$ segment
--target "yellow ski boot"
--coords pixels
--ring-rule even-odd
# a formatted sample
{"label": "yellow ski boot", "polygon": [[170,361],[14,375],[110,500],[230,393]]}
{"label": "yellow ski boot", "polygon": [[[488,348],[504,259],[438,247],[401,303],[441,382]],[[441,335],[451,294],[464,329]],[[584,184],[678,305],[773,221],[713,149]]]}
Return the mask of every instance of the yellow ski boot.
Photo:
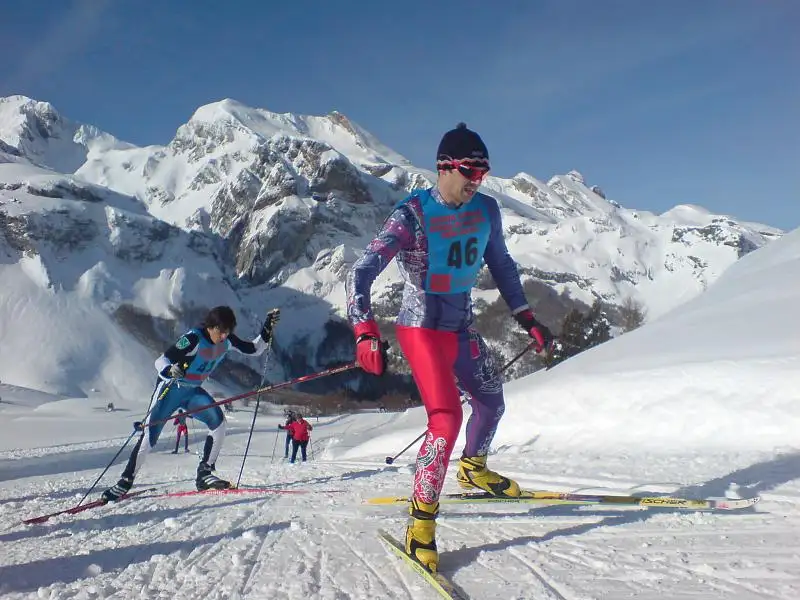
{"label": "yellow ski boot", "polygon": [[477,488],[499,497],[520,497],[520,486],[514,481],[495,472],[490,470],[486,466],[486,456],[474,457],[465,457],[461,456],[457,477],[460,486],[465,489],[472,489]]}
{"label": "yellow ski boot", "polygon": [[405,552],[431,572],[436,572],[438,568],[438,553],[435,538],[436,519],[440,503],[426,504],[413,497],[410,509],[410,517],[406,532]]}

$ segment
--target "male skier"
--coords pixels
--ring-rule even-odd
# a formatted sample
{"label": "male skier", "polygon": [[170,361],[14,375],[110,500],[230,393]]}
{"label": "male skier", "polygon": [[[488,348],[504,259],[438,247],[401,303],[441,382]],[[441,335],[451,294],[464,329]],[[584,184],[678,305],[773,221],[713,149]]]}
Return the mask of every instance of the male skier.
{"label": "male skier", "polygon": [[462,422],[462,409],[456,380],[468,393],[472,411],[466,429],[466,442],[456,477],[462,488],[479,488],[497,496],[520,496],[518,483],[487,468],[487,455],[504,407],[502,380],[483,339],[475,330],[471,291],[484,261],[514,318],[535,341],[539,353],[553,341],[549,329],[536,320],[526,301],[516,266],[506,247],[497,200],[477,191],[490,166],[487,148],[479,135],[461,123],[442,137],[437,154],[438,183],[430,189],[416,191],[395,206],[379,233],[352,268],[346,281],[348,317],[355,329],[357,361],[366,372],[382,375],[386,362],[385,352],[370,304],[370,290],[375,279],[396,255],[404,286],[403,300],[396,322],[397,339],[409,365],[428,414],[428,428],[417,458],[409,522],[406,532],[405,551],[432,572],[439,566],[434,529],[449,459]]}
{"label": "male skier", "polygon": [[252,341],[244,341],[233,333],[236,323],[234,312],[229,306],[217,306],[208,313],[200,326],[187,332],[154,361],[158,379],[143,426],[143,432],[132,452],[120,479],[116,484],[103,492],[102,499],[106,501],[116,501],[130,490],[136,475],[144,463],[148,454],[158,440],[164,424],[175,411],[181,408],[188,411],[210,407],[193,413],[193,417],[205,424],[209,430],[197,471],[196,486],[198,490],[230,488],[232,484],[212,474],[224,440],[226,423],[224,415],[219,406],[213,406],[214,400],[201,386],[224,359],[229,349],[248,355],[259,355],[268,347],[274,328],[280,317],[279,309],[274,309],[268,313],[259,335]]}

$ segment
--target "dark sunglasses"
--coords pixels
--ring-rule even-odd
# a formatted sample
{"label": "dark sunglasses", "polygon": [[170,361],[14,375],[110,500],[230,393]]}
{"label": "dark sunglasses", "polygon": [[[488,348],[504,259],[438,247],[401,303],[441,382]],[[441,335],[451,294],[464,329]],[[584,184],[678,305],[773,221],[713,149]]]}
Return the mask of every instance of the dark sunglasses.
{"label": "dark sunglasses", "polygon": [[482,181],[484,177],[488,174],[489,170],[488,166],[476,166],[473,164],[458,160],[453,159],[448,161],[443,161],[438,164],[438,169],[447,170],[456,169],[463,176],[470,181],[478,183]]}

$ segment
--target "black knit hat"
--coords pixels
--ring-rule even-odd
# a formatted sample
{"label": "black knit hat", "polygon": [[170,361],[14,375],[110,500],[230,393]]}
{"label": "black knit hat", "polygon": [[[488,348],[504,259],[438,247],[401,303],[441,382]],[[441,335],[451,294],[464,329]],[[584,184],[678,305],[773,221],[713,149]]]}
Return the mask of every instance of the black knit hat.
{"label": "black knit hat", "polygon": [[486,146],[479,135],[475,132],[467,128],[466,124],[462,122],[454,129],[445,133],[439,145],[437,152],[437,161],[456,159],[470,159],[480,161],[485,161],[488,167],[489,155]]}

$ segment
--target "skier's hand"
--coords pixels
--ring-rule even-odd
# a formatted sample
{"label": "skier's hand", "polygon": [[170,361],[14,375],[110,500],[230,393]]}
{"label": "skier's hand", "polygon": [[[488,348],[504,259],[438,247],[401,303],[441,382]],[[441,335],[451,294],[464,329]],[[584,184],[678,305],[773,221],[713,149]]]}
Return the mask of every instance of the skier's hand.
{"label": "skier's hand", "polygon": [[181,366],[177,364],[172,364],[169,368],[169,376],[174,379],[180,379],[184,378],[185,374],[185,370]]}
{"label": "skier's hand", "polygon": [[260,335],[264,342],[269,342],[272,338],[274,327],[280,319],[280,309],[276,308],[268,312],[262,327]]}
{"label": "skier's hand", "polygon": [[382,342],[377,325],[374,321],[370,320],[356,325],[354,331],[356,342],[356,358],[359,365],[364,371],[376,375],[381,375],[385,372],[387,361],[387,355],[388,343]]}
{"label": "skier's hand", "polygon": [[278,429],[282,430],[285,429],[285,426],[281,424],[279,424],[278,427]]}
{"label": "skier's hand", "polygon": [[552,334],[548,328],[537,320],[530,309],[526,309],[514,315],[515,318],[520,325],[528,334],[532,338],[536,341],[536,352],[540,353],[545,350],[548,350],[554,339]]}

